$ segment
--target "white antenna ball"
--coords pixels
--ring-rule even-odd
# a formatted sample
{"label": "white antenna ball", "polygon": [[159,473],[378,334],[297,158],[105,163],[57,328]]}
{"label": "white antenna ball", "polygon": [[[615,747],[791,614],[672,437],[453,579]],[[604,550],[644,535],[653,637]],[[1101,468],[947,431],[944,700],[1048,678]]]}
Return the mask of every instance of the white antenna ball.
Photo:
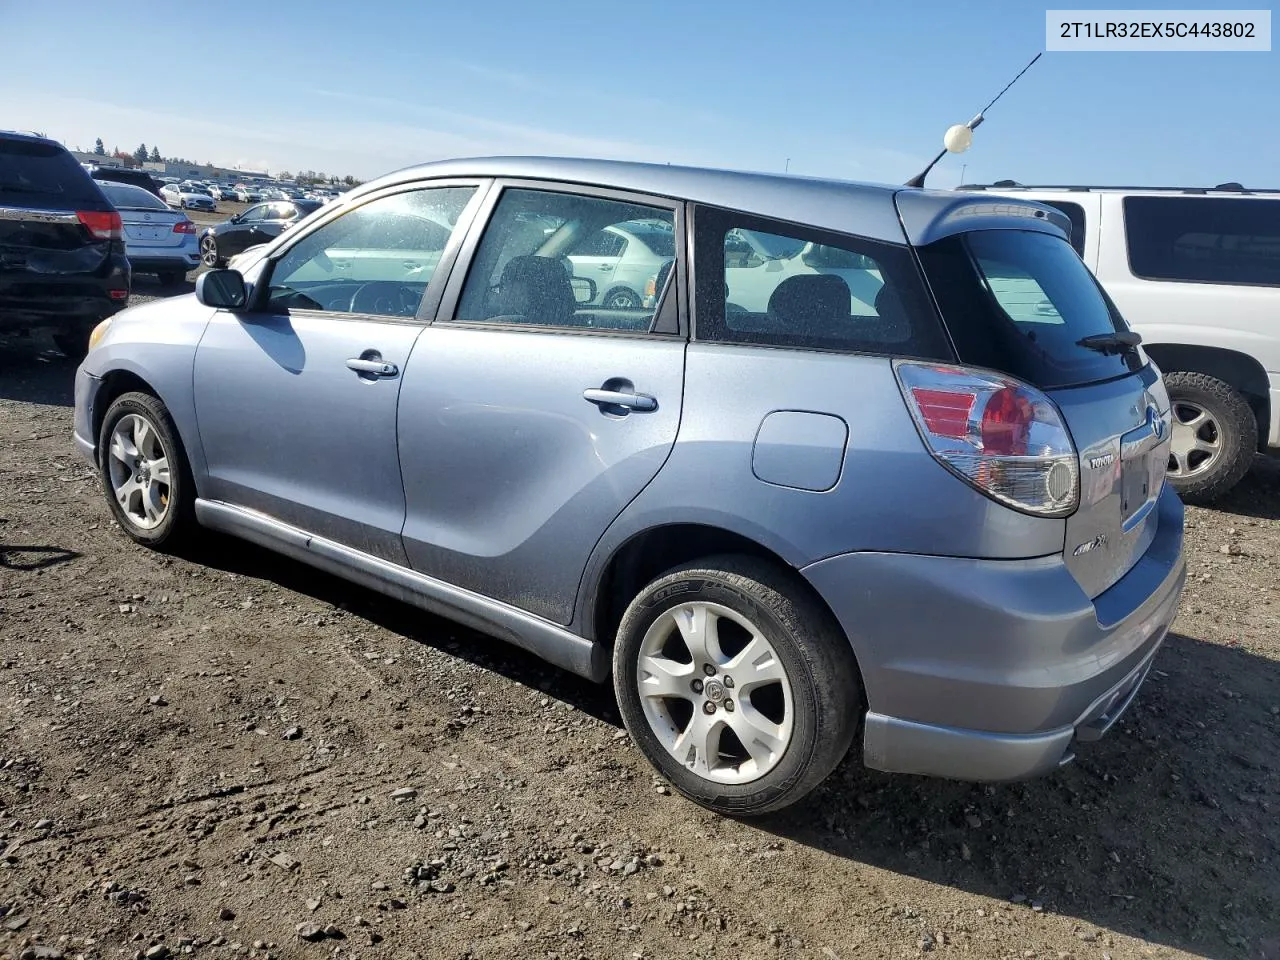
{"label": "white antenna ball", "polygon": [[949,127],[944,136],[944,145],[947,151],[954,154],[964,153],[971,145],[973,138],[973,131],[968,125],[959,124]]}

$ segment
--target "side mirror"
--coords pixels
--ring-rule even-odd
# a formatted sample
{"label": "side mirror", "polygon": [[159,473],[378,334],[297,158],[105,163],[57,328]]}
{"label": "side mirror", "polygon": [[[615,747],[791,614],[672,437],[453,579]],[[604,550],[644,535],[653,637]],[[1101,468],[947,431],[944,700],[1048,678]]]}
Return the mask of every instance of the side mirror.
{"label": "side mirror", "polygon": [[595,300],[597,293],[597,288],[595,282],[589,278],[572,277],[570,281],[576,303],[581,304],[588,304]]}
{"label": "side mirror", "polygon": [[243,276],[238,270],[218,269],[203,273],[196,281],[196,298],[202,305],[218,309],[233,310],[243,309],[247,301],[247,291]]}

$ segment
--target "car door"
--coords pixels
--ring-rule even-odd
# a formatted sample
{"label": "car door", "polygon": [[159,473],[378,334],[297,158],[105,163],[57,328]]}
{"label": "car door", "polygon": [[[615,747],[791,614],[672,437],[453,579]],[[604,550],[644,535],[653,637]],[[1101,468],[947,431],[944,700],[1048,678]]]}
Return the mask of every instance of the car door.
{"label": "car door", "polygon": [[575,291],[566,257],[578,241],[616,223],[649,216],[680,227],[680,206],[668,200],[577,188],[508,182],[493,190],[464,247],[466,261],[453,268],[439,316],[415,345],[400,399],[398,440],[406,494],[405,550],[416,570],[562,624],[570,622],[578,585],[589,554],[606,528],[657,473],[674,443],[681,410],[685,343],[679,318],[685,268],[680,254],[679,283],[668,285],[668,297],[653,310],[612,310],[589,304],[589,290]]}
{"label": "car door", "polygon": [[262,221],[257,224],[257,243],[267,242],[279,236],[300,218],[300,212],[292,203],[285,201],[278,201],[266,205],[268,209],[266,215]]}
{"label": "car door", "polygon": [[424,219],[464,226],[477,195],[478,183],[450,183],[381,194],[307,229],[265,264],[248,310],[215,313],[197,349],[194,374],[196,414],[209,475],[201,496],[256,510],[311,533],[393,562],[406,561],[401,539],[405,502],[396,442],[396,411],[402,376],[421,327],[420,312],[436,298],[434,275],[416,275],[401,282],[335,274],[330,252],[346,245],[349,234],[388,236],[369,227],[385,217],[408,223],[405,213],[418,213]]}
{"label": "car door", "polygon": [[260,233],[260,228],[268,212],[269,204],[260,204],[250,208],[236,218],[224,224],[216,234],[219,256],[225,259],[242,252],[249,247],[266,241],[266,237]]}

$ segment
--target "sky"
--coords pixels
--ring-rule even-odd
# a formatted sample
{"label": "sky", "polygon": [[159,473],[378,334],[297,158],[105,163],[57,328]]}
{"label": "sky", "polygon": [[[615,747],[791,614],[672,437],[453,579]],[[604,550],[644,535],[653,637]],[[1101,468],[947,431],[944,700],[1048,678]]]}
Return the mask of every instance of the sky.
{"label": "sky", "polygon": [[[274,172],[308,169],[366,179],[413,163],[449,157],[516,154],[617,158],[899,183],[914,175],[938,151],[947,126],[967,121],[1045,45],[1045,7],[1019,2],[809,0],[802,4],[741,0],[650,0],[635,4],[545,0],[232,0],[192,5],[144,0],[0,0],[0,128],[39,130],[73,148],[158,146],[164,155]],[[990,110],[968,153],[947,157],[930,176],[931,187],[1011,178],[1024,183],[1210,185],[1226,181],[1280,188],[1280,53],[1085,53],[1049,52]]]}

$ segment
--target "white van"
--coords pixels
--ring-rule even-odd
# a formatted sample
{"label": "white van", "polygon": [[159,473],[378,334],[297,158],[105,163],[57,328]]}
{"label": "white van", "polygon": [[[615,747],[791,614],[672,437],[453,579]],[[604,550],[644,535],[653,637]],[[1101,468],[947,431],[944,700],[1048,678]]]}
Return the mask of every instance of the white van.
{"label": "white van", "polygon": [[965,185],[960,190],[977,190],[1035,200],[1061,210],[1071,220],[1073,245],[1104,287],[1129,325],[1143,337],[1143,348],[1161,369],[1174,404],[1173,440],[1168,477],[1186,501],[1200,504],[1221,496],[1245,475],[1256,452],[1280,453],[1280,190],[1247,190],[1235,183],[1206,189],[1066,186],[1027,186],[1005,180],[991,185]]}

